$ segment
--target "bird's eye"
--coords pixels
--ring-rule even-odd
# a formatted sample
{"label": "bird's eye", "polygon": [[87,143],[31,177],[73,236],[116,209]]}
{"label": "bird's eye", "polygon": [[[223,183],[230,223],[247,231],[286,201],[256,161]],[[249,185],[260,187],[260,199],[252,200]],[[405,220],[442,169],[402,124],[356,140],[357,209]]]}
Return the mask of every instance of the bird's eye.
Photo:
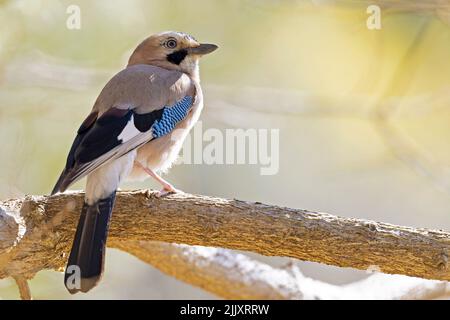
{"label": "bird's eye", "polygon": [[176,47],[177,45],[177,41],[173,39],[168,39],[170,40],[166,41],[165,46],[168,48],[172,49]]}

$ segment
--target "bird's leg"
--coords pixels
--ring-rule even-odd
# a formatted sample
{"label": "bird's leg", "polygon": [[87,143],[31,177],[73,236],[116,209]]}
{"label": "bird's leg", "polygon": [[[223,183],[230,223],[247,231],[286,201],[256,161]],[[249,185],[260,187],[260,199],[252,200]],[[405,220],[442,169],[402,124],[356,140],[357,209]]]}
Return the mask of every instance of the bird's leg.
{"label": "bird's leg", "polygon": [[170,193],[175,193],[180,192],[179,190],[173,187],[173,185],[168,182],[161,177],[155,172],[151,169],[144,166],[139,162],[135,161],[136,164],[150,176],[160,183],[163,187],[164,188],[158,192],[157,196],[163,196]]}

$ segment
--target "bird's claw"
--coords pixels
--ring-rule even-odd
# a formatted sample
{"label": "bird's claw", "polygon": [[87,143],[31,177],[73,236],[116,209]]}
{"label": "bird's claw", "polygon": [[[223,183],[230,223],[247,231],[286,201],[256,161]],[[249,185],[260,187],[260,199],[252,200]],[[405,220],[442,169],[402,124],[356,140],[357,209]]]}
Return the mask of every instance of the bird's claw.
{"label": "bird's claw", "polygon": [[156,193],[156,197],[163,197],[170,194],[183,193],[182,191],[175,188],[172,185],[168,184],[164,186],[163,189],[162,189]]}

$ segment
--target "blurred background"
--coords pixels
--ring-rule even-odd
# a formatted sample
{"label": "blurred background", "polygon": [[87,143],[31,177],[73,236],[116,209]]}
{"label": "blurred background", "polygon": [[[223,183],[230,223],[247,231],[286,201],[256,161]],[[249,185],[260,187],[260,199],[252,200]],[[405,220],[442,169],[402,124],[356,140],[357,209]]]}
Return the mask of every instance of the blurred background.
{"label": "blurred background", "polygon": [[[450,230],[450,3],[444,0],[408,1],[319,0],[311,1],[277,0],[188,1],[100,0],[0,0],[0,200],[30,194],[48,194],[59,175],[78,126],[89,112],[98,94],[109,78],[122,69],[135,46],[150,34],[166,30],[185,31],[201,41],[219,44],[220,50],[202,60],[201,69],[205,106],[201,119],[204,128],[271,128],[280,130],[280,169],[277,175],[261,176],[258,165],[178,165],[170,170],[167,179],[186,192],[256,201],[404,225]],[[63,274],[53,271],[41,271],[30,283],[34,299],[128,299],[215,299],[212,295],[171,278],[128,254],[110,248],[108,252],[105,277],[97,288],[85,295],[69,296],[63,285]],[[300,268],[308,276],[335,284],[344,284],[367,276],[366,272],[301,262]],[[368,30],[367,21],[371,14],[365,11],[370,3],[381,6],[381,30]],[[18,291],[13,280],[3,278],[0,282],[0,299],[17,299]],[[79,6],[81,15],[81,29],[70,29],[66,26],[69,5]],[[159,188],[152,180],[127,185],[122,188]],[[251,255],[273,265],[283,265],[288,260]],[[84,181],[72,188],[83,189]]]}

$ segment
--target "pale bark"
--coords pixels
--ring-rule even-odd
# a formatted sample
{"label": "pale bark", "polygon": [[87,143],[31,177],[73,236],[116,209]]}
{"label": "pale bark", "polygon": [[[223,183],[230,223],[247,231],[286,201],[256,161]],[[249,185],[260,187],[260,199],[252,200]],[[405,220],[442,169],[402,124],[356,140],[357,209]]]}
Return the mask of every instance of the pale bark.
{"label": "pale bark", "polygon": [[158,242],[132,241],[124,243],[118,247],[132,254],[163,272],[180,280],[203,289],[220,297],[228,299],[278,299],[301,300],[319,299],[323,300],[332,299],[336,300],[349,299],[428,299],[445,298],[450,295],[450,283],[446,281],[427,280],[405,276],[376,273],[362,280],[342,286],[329,284],[304,276],[293,261],[280,269],[250,258],[243,254],[233,252],[227,249],[170,244]]}

